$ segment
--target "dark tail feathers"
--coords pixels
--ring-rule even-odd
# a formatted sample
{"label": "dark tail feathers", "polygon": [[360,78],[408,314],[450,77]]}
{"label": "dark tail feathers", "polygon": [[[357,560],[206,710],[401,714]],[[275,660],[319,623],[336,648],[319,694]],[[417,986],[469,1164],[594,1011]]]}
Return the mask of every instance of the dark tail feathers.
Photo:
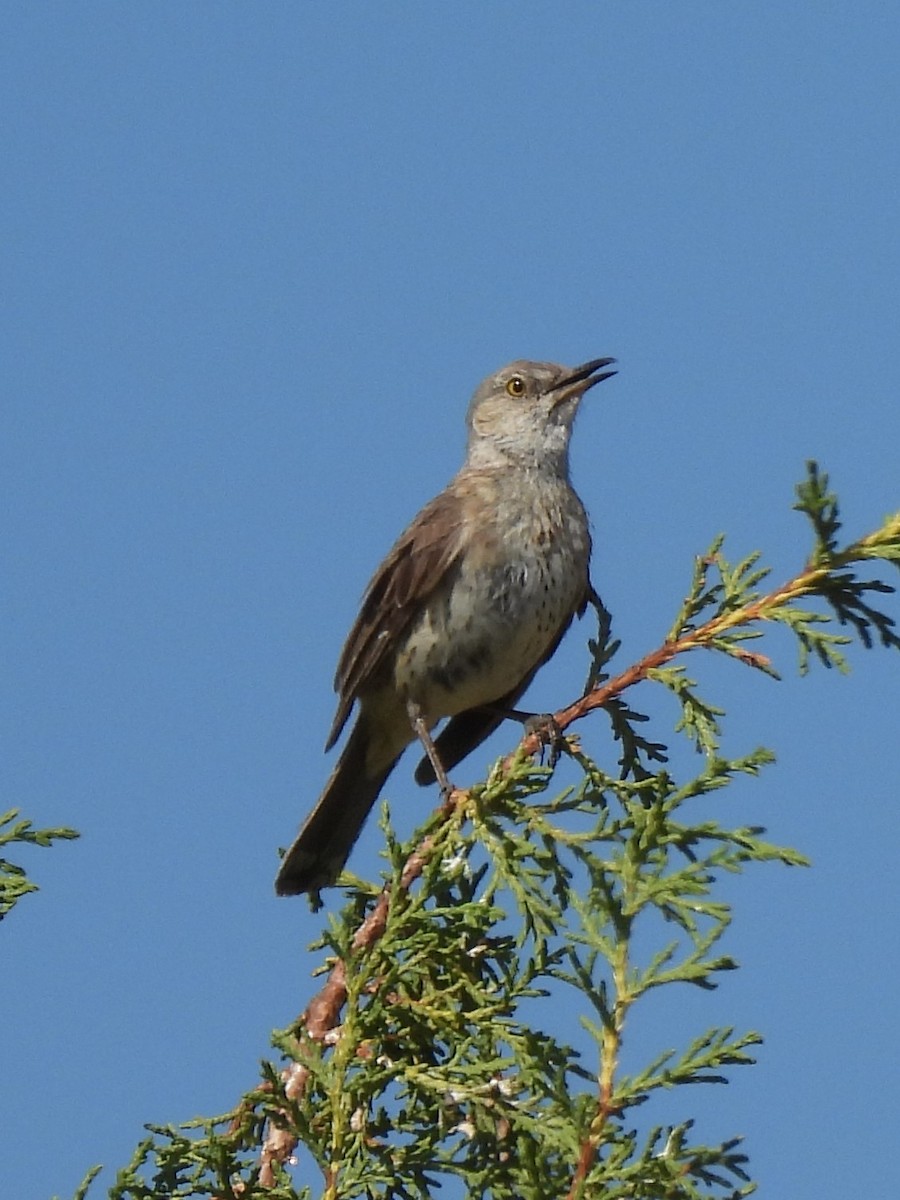
{"label": "dark tail feathers", "polygon": [[368,733],[362,716],[357,722],[320,798],[284,857],[275,884],[277,895],[293,895],[315,891],[333,883],[345,864],[367,817],[396,761],[392,762],[375,776],[367,777],[365,764],[368,744]]}

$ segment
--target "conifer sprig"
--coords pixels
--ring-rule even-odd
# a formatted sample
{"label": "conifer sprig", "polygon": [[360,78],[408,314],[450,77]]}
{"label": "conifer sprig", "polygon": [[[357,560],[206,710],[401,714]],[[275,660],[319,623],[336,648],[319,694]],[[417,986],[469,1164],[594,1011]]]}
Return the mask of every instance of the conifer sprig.
{"label": "conifer sprig", "polygon": [[[719,734],[716,708],[701,700],[679,664],[674,670],[667,665],[676,658],[696,649],[714,650],[778,678],[769,656],[747,648],[745,642],[762,637],[765,622],[779,623],[794,634],[799,645],[800,671],[805,673],[813,659],[846,672],[848,663],[840,648],[852,642],[852,636],[826,628],[834,620],[851,629],[865,648],[871,649],[877,641],[886,648],[900,649],[895,619],[875,606],[867,597],[892,594],[896,589],[879,579],[858,578],[853,566],[879,560],[900,568],[900,513],[890,515],[878,529],[841,549],[838,542],[841,526],[837,497],[829,490],[828,476],[809,461],[806,478],[798,485],[796,509],[806,514],[813,528],[814,544],[804,569],[781,586],[763,594],[758,588],[770,572],[759,564],[759,554],[754,552],[732,566],[721,553],[725,538],[717,535],[706,554],[696,559],[690,587],[667,637],[661,645],[615,677],[606,673],[612,642],[608,613],[600,625],[600,638],[591,644],[594,655],[591,690],[553,716],[561,731],[599,707],[608,710],[624,747],[623,770],[646,769],[647,753],[634,726],[636,715],[623,716],[621,694],[645,679],[653,679],[675,693],[682,710],[681,728],[707,753],[715,753]],[[807,607],[807,601],[822,600],[825,612]],[[532,753],[537,746],[532,734],[523,745]]]}
{"label": "conifer sprig", "polygon": [[[34,829],[29,819],[19,819],[19,809],[12,809],[0,815],[0,849],[16,843],[48,847],[56,840],[72,840],[79,837],[78,831],[65,827]],[[24,895],[39,890],[38,885],[29,879],[24,868],[0,856],[0,921],[4,918]]]}

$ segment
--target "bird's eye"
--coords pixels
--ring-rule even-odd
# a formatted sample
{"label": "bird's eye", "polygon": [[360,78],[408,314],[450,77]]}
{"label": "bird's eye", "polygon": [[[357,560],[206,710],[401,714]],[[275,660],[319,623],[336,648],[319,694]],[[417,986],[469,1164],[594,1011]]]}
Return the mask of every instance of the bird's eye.
{"label": "bird's eye", "polygon": [[526,388],[524,379],[519,375],[514,375],[508,381],[506,385],[506,390],[509,395],[515,398],[519,398],[524,395]]}

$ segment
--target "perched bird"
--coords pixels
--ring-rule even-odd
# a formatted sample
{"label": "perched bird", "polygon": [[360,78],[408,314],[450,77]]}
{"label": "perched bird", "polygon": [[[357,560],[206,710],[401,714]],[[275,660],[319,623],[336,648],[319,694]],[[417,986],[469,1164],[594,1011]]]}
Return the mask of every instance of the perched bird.
{"label": "perched bird", "polygon": [[[550,363],[516,361],[486,379],[476,390],[467,413],[468,445],[462,469],[406,528],[372,578],[339,660],[334,684],[340,700],[325,750],[335,745],[356,703],[359,709],[352,732],[319,800],[284,857],[275,884],[280,896],[314,891],[333,882],[344,865],[367,816],[403,750],[417,737],[427,751],[414,776],[421,785],[438,779],[447,791],[446,773],[490,735],[527,688],[538,668],[552,656],[575,614],[583,613],[590,590],[588,570],[591,542],[586,513],[569,480],[568,450],[572,425],[583,393],[616,372],[604,370],[616,360],[602,357],[573,369]],[[433,743],[429,731],[448,716],[448,723]]]}

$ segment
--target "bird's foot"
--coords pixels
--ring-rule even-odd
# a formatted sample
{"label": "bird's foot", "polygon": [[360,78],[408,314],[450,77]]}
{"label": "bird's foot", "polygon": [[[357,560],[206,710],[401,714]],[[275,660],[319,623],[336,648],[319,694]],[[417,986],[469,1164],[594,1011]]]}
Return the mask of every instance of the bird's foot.
{"label": "bird's foot", "polygon": [[525,736],[534,736],[540,743],[539,760],[543,766],[545,750],[547,754],[547,765],[551,768],[555,767],[564,744],[563,732],[552,713],[532,713],[510,708],[486,705],[487,710],[509,719],[518,721],[523,727]]}
{"label": "bird's foot", "polygon": [[545,751],[547,755],[547,764],[551,769],[555,767],[559,759],[564,742],[562,730],[552,713],[529,714],[523,722],[523,727],[526,735],[537,737],[540,744],[539,761],[543,766]]}

